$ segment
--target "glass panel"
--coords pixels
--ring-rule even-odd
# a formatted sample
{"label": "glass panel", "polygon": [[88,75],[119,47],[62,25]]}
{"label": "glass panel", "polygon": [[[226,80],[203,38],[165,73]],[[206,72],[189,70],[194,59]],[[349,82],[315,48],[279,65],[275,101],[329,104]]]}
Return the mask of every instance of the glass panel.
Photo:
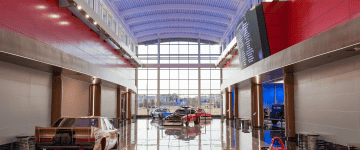
{"label": "glass panel", "polygon": [[160,90],[160,94],[169,94],[169,90]]}
{"label": "glass panel", "polygon": [[169,54],[169,45],[160,45],[160,54]]}
{"label": "glass panel", "polygon": [[179,90],[179,94],[188,94],[188,90]]}
{"label": "glass panel", "polygon": [[160,60],[160,64],[169,64],[169,60]]}
{"label": "glass panel", "polygon": [[103,17],[102,16],[103,21],[105,21],[106,23],[107,19],[107,12],[104,8],[103,11],[103,15],[102,13]]}
{"label": "glass panel", "polygon": [[198,45],[189,45],[189,54],[198,54]]}
{"label": "glass panel", "polygon": [[138,90],[138,94],[140,95],[141,94],[147,94],[147,90]]}
{"label": "glass panel", "polygon": [[148,94],[150,95],[151,93],[152,95],[157,94],[157,90],[148,90]]}
{"label": "glass panel", "polygon": [[211,45],[210,48],[211,52],[209,53],[214,54],[220,54],[220,45]]}
{"label": "glass panel", "polygon": [[220,79],[220,70],[211,70],[211,79]]}
{"label": "glass panel", "polygon": [[157,64],[159,62],[156,60],[148,60],[148,62],[146,63],[151,64]]}
{"label": "glass panel", "polygon": [[148,70],[148,79],[157,79],[157,70]]}
{"label": "glass panel", "polygon": [[188,64],[188,60],[179,60],[179,64]]}
{"label": "glass panel", "polygon": [[210,91],[211,90],[201,90],[201,94],[211,94]]}
{"label": "glass panel", "polygon": [[178,80],[170,80],[170,89],[178,89],[179,88],[178,84]]}
{"label": "glass panel", "polygon": [[146,70],[139,69],[138,72],[138,79],[147,79],[147,70],[145,69]]}
{"label": "glass panel", "polygon": [[201,60],[200,63],[203,64],[210,64],[210,60]]}
{"label": "glass panel", "polygon": [[147,46],[143,45],[138,45],[138,54],[147,54]]}
{"label": "glass panel", "polygon": [[211,94],[221,94],[221,90],[220,89],[218,90],[211,90]]}
{"label": "glass panel", "polygon": [[189,94],[198,94],[198,90],[189,90]]}
{"label": "glass panel", "polygon": [[169,80],[160,80],[160,89],[169,89]]}
{"label": "glass panel", "polygon": [[169,70],[160,69],[160,79],[169,79]]}
{"label": "glass panel", "polygon": [[179,79],[179,74],[178,70],[170,70],[170,79]]}
{"label": "glass panel", "polygon": [[111,24],[112,18],[109,14],[108,17],[107,24],[110,28],[111,26]]}
{"label": "glass panel", "polygon": [[209,47],[210,49],[209,45],[200,45],[200,53],[203,54],[210,54],[210,50]]}
{"label": "glass panel", "polygon": [[158,46],[156,45],[148,45],[148,54],[158,54]]}
{"label": "glass panel", "polygon": [[189,64],[198,64],[198,60],[189,60]]}
{"label": "glass panel", "polygon": [[179,73],[180,79],[188,79],[188,70],[179,70]]}
{"label": "glass panel", "polygon": [[211,89],[220,89],[220,80],[211,80]]}
{"label": "glass panel", "polygon": [[170,60],[170,64],[178,64],[180,62],[177,60]]}
{"label": "glass panel", "polygon": [[210,79],[210,70],[205,70],[202,69],[200,70],[201,72],[200,71],[201,79]]}
{"label": "glass panel", "polygon": [[201,80],[201,89],[210,89],[210,80]]}
{"label": "glass panel", "polygon": [[198,79],[198,70],[189,70],[189,79]]}
{"label": "glass panel", "polygon": [[170,54],[179,54],[178,47],[178,45],[170,45]]}
{"label": "glass panel", "polygon": [[147,80],[138,80],[138,89],[147,89]]}
{"label": "glass panel", "polygon": [[179,53],[182,54],[188,54],[189,53],[188,50],[188,45],[179,45]]}
{"label": "glass panel", "polygon": [[174,96],[175,96],[180,93],[179,92],[178,90],[170,90],[170,94]]}
{"label": "glass panel", "polygon": [[179,89],[188,89],[188,80],[180,80],[179,84],[179,86],[180,84]]}
{"label": "glass panel", "polygon": [[157,89],[158,88],[157,85],[157,80],[148,80],[148,89]]}
{"label": "glass panel", "polygon": [[198,89],[198,80],[189,80],[189,89]]}

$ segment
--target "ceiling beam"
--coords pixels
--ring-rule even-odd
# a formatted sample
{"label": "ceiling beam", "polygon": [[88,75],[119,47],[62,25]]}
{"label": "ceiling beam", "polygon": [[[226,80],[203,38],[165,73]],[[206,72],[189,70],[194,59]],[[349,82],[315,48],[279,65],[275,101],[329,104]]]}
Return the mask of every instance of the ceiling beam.
{"label": "ceiling beam", "polygon": [[186,28],[166,28],[162,29],[157,29],[145,31],[139,32],[133,35],[138,38],[142,36],[151,35],[157,33],[176,32],[187,32],[194,33],[207,34],[212,35],[218,37],[222,37],[223,35],[223,33],[207,30],[200,29]]}
{"label": "ceiling beam", "polygon": [[121,11],[120,12],[121,15],[124,16],[137,13],[153,11],[165,10],[172,9],[180,9],[195,10],[199,10],[211,12],[224,14],[226,15],[230,15],[231,17],[236,15],[236,13],[235,11],[223,8],[210,6],[203,5],[187,4],[161,4],[159,5],[154,5],[139,7],[134,8]]}
{"label": "ceiling beam", "polygon": [[162,19],[169,18],[177,18],[192,19],[207,20],[215,22],[218,22],[226,24],[230,24],[231,22],[231,20],[218,17],[209,16],[205,15],[194,14],[178,13],[173,13],[171,14],[161,14],[153,15],[138,17],[130,19],[129,19],[125,21],[128,25],[133,23],[145,21],[150,20]]}
{"label": "ceiling beam", "polygon": [[211,41],[218,42],[220,41],[220,38],[206,35],[193,34],[189,33],[177,33],[175,34],[162,34],[159,36],[157,35],[149,36],[138,38],[138,43],[143,42],[160,38],[160,39],[167,38],[183,38],[200,39],[198,38]]}
{"label": "ceiling beam", "polygon": [[157,27],[162,26],[188,26],[201,27],[218,30],[221,31],[226,31],[227,29],[227,27],[211,24],[198,22],[186,21],[168,21],[166,22],[159,22],[144,24],[136,26],[130,27],[130,30],[134,32],[138,30],[149,28]]}

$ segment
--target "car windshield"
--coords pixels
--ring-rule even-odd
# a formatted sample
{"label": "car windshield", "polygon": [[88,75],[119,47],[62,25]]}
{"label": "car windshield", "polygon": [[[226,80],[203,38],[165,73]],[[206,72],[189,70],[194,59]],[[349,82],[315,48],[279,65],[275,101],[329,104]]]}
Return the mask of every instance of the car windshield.
{"label": "car windshield", "polygon": [[174,114],[181,114],[186,115],[187,113],[187,111],[185,110],[176,110]]}
{"label": "car windshield", "polygon": [[64,118],[66,119],[62,119],[54,124],[53,127],[92,127],[90,126],[98,127],[98,119],[96,118]]}
{"label": "car windshield", "polygon": [[170,110],[166,109],[162,109],[161,112],[168,112]]}

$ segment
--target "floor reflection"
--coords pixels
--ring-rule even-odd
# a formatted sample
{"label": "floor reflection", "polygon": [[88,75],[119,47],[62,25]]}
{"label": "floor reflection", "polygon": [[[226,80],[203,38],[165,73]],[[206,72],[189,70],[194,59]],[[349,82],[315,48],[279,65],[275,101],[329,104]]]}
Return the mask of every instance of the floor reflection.
{"label": "floor reflection", "polygon": [[120,131],[119,149],[124,150],[195,150],[193,149],[219,150],[223,149],[228,150],[260,150],[269,146],[273,137],[280,137],[283,141],[288,150],[295,149],[295,143],[285,141],[284,132],[280,127],[269,127],[262,129],[247,129],[235,128],[235,123],[232,121],[224,121],[220,119],[215,119],[206,122],[202,122],[198,125],[190,124],[188,127],[184,126],[163,126],[163,121],[148,119],[138,119],[134,122],[125,121],[119,129]]}

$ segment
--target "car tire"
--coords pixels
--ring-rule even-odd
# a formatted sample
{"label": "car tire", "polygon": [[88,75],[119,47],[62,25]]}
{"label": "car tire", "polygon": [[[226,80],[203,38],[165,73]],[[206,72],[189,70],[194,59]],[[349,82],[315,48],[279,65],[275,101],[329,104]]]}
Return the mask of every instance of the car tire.
{"label": "car tire", "polygon": [[199,118],[198,116],[194,122],[197,126],[200,122],[200,117]]}
{"label": "car tire", "polygon": [[275,125],[276,125],[278,121],[276,120],[272,120],[272,124]]}
{"label": "car tire", "polygon": [[106,139],[104,137],[101,141],[101,150],[105,150],[106,144]]}
{"label": "car tire", "polygon": [[186,124],[186,126],[189,126],[189,121],[187,119]]}

